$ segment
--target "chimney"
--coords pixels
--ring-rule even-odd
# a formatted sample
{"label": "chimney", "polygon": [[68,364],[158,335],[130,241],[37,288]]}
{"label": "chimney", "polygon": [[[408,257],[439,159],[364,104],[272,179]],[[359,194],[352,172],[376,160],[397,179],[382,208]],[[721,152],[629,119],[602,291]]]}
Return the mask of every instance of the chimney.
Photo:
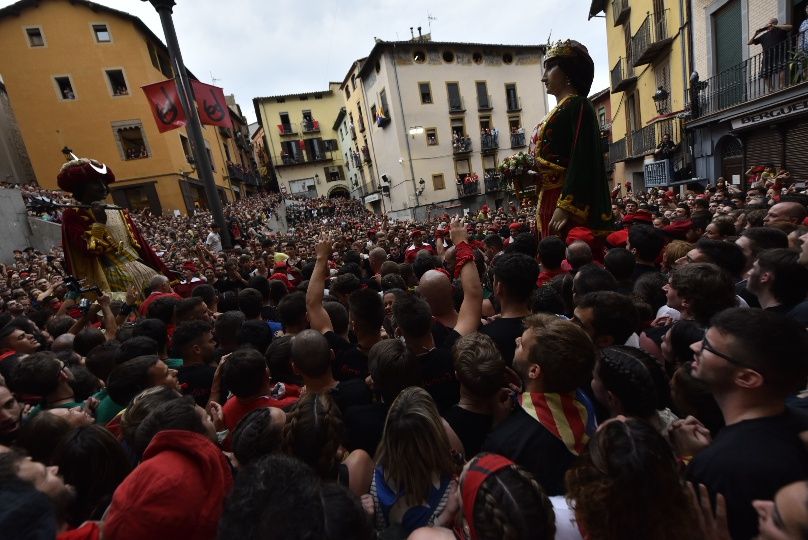
{"label": "chimney", "polygon": [[421,26],[419,26],[417,27],[419,34],[419,41],[422,40],[422,35]]}
{"label": "chimney", "polygon": [[410,27],[411,34],[411,38],[414,42],[414,36],[413,27]]}

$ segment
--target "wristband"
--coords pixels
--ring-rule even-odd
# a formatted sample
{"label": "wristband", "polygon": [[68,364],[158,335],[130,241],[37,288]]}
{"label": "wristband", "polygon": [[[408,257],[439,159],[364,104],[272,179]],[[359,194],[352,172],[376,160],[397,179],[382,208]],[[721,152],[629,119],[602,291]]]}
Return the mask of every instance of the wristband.
{"label": "wristband", "polygon": [[455,245],[455,265],[454,272],[455,278],[459,278],[463,267],[467,263],[474,260],[474,253],[472,247],[465,241]]}

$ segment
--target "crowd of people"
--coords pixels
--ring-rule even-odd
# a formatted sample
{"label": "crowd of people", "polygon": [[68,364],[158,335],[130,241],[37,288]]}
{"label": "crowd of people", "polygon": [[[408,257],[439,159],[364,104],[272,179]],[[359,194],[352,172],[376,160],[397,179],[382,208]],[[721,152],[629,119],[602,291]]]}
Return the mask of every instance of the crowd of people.
{"label": "crowd of people", "polygon": [[[143,235],[171,271],[119,299],[87,290],[64,271],[61,251],[18,250],[0,282],[0,536],[11,538],[210,539],[598,539],[799,539],[808,531],[808,333],[808,198],[791,182],[776,187],[774,173],[743,192],[720,179],[704,192],[651,189],[644,193],[613,191],[614,231],[605,236],[580,226],[542,239],[536,231],[536,207],[528,201],[451,216],[439,210],[420,222],[396,221],[368,212],[357,200],[293,197],[265,194],[226,205],[227,232],[219,229],[206,211],[187,216],[133,215]],[[24,197],[69,201],[63,194],[25,187]],[[282,212],[289,230],[268,226]]]}

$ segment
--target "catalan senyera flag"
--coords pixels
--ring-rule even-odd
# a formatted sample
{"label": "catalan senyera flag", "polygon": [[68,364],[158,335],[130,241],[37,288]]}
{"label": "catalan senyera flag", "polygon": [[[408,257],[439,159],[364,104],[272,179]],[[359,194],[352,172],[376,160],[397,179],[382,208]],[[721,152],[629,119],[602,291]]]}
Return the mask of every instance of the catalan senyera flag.
{"label": "catalan senyera flag", "polygon": [[192,88],[200,120],[202,124],[218,126],[228,128],[232,128],[229,110],[225,100],[224,93],[222,88],[200,82],[196,80],[191,80]]}
{"label": "catalan senyera flag", "polygon": [[519,396],[519,401],[524,411],[540,423],[557,438],[562,441],[573,455],[581,455],[593,431],[593,425],[590,421],[588,410],[574,391],[570,393],[524,393]]}
{"label": "catalan senyera flag", "polygon": [[175,79],[170,79],[161,82],[141,87],[148,100],[156,123],[159,131],[161,133],[185,126],[187,122],[186,113],[181,104]]}

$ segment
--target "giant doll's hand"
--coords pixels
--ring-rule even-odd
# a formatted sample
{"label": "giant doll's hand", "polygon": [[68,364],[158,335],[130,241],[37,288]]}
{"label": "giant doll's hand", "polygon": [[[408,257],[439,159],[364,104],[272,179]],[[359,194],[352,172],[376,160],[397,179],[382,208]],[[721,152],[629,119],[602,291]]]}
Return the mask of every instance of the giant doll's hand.
{"label": "giant doll's hand", "polygon": [[561,208],[556,208],[549,223],[549,235],[560,235],[561,233],[568,224],[570,219],[570,213]]}

